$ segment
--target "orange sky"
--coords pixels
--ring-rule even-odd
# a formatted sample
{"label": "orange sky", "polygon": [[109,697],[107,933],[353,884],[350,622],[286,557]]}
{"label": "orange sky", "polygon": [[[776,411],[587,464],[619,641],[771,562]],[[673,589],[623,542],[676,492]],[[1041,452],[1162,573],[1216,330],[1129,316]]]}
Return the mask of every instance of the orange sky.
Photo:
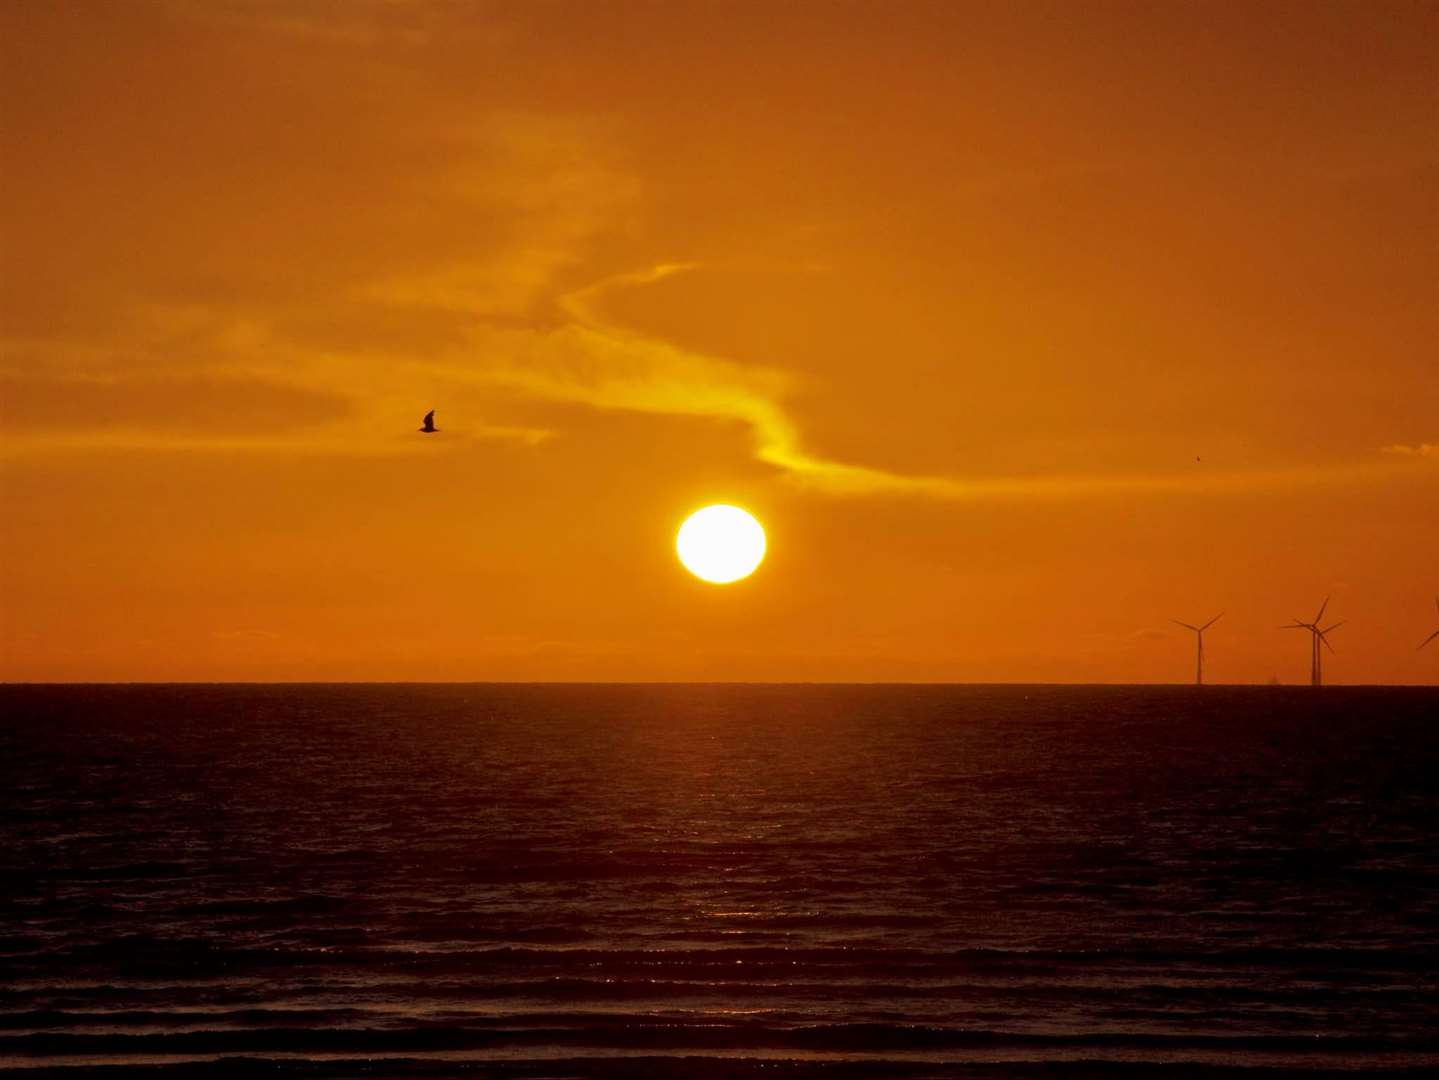
{"label": "orange sky", "polygon": [[[1190,635],[1166,621],[1230,612],[1206,640],[1212,681],[1307,680],[1308,640],[1275,628],[1334,596],[1333,682],[1439,682],[1439,650],[1414,651],[1439,620],[1439,7],[1432,3],[472,3],[418,0],[15,3],[0,5],[3,255],[0,354],[0,677],[8,680],[599,679],[1182,681],[1193,677]],[[727,588],[691,579],[673,558],[673,533],[686,512],[713,500],[748,506],[769,529],[769,558],[752,579]],[[414,432],[433,406],[442,435]]]}

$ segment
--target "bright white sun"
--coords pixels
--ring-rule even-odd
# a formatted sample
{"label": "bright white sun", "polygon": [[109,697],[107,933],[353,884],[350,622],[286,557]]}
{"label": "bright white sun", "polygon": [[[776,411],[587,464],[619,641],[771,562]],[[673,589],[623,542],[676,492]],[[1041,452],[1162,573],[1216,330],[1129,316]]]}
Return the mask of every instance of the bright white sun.
{"label": "bright white sun", "polygon": [[756,569],[764,557],[766,546],[765,532],[759,522],[748,512],[732,505],[716,504],[698,510],[685,520],[678,533],[676,544],[679,559],[692,574],[710,583],[725,584],[745,578]]}

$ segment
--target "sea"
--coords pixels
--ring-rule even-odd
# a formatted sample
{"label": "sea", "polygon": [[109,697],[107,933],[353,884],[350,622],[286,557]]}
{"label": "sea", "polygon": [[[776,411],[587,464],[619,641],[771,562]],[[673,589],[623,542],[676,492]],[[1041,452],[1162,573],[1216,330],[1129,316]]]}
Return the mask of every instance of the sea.
{"label": "sea", "polygon": [[357,684],[0,686],[0,1068],[20,1076],[264,1076],[673,1077],[1436,1076],[1439,1065],[1439,688],[1126,686]]}

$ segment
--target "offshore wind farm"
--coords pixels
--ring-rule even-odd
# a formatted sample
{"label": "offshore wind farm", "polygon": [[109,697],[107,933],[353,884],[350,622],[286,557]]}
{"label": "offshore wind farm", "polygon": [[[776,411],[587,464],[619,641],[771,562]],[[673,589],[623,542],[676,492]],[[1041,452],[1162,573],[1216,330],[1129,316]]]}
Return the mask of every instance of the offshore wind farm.
{"label": "offshore wind farm", "polygon": [[[1331,598],[1326,596],[1312,620],[1307,621],[1296,618],[1289,623],[1280,625],[1279,629],[1301,629],[1310,632],[1310,659],[1308,679],[1310,685],[1316,687],[1323,686],[1323,649],[1335,652],[1327,636],[1350,621],[1346,619],[1320,627]],[[1220,612],[1205,623],[1197,625],[1175,619],[1169,621],[1192,632],[1195,636],[1196,649],[1195,666],[1195,685],[1203,685],[1205,681],[1204,670],[1205,653],[1204,646],[1204,633],[1224,616],[1225,612]],[[1416,645],[1416,651],[1422,651],[1439,638],[1438,628]],[[1435,609],[1439,613],[1439,596],[1435,596]],[[1271,684],[1279,682],[1276,678]]]}
{"label": "offshore wind farm", "polygon": [[[1326,596],[1312,620],[1307,621],[1295,618],[1292,622],[1280,625],[1279,629],[1303,629],[1310,633],[1310,659],[1308,681],[1312,687],[1323,686],[1323,649],[1335,652],[1327,636],[1350,621],[1342,620],[1321,626],[1331,598]],[[1204,623],[1198,625],[1175,619],[1169,621],[1195,634],[1195,685],[1205,685],[1205,656],[1204,633],[1223,617],[1226,612],[1220,612]],[[1416,651],[1422,651],[1439,637],[1439,630],[1435,630],[1416,647]],[[1435,596],[1435,608],[1439,612],[1439,596]]]}

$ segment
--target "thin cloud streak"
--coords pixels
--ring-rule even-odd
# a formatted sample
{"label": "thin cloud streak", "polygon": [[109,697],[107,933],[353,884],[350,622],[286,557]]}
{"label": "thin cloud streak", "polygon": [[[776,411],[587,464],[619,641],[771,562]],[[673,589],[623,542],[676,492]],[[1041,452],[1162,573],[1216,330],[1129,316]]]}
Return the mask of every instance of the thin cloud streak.
{"label": "thin cloud streak", "polygon": [[[488,353],[509,358],[485,364],[477,377],[542,399],[589,405],[598,409],[728,420],[746,425],[752,433],[755,458],[782,471],[791,482],[829,494],[861,496],[893,495],[954,500],[1039,497],[1052,498],[1170,492],[1231,493],[1349,481],[1398,472],[1398,463],[1364,463],[1329,467],[1247,471],[1206,470],[1148,474],[963,477],[907,474],[829,459],[809,451],[782,401],[794,388],[794,380],[784,371],[692,351],[614,324],[601,313],[603,297],[619,289],[643,287],[698,268],[695,262],[673,262],[609,277],[561,297],[556,306],[574,322],[558,330],[477,341]],[[448,374],[460,374],[455,366],[445,367]]]}
{"label": "thin cloud streak", "polygon": [[1401,444],[1392,444],[1381,447],[1381,452],[1390,455],[1404,457],[1439,458],[1439,444],[1422,443],[1417,445]]}
{"label": "thin cloud streak", "polygon": [[[435,452],[407,434],[381,433],[376,437],[358,438],[353,430],[334,430],[294,436],[207,435],[177,434],[134,429],[34,435],[6,434],[0,445],[0,460],[50,454],[111,452],[302,454],[324,456],[374,458]],[[447,433],[447,444],[504,443],[532,448],[554,437],[554,432],[544,429],[497,425],[469,427],[463,432]]]}

